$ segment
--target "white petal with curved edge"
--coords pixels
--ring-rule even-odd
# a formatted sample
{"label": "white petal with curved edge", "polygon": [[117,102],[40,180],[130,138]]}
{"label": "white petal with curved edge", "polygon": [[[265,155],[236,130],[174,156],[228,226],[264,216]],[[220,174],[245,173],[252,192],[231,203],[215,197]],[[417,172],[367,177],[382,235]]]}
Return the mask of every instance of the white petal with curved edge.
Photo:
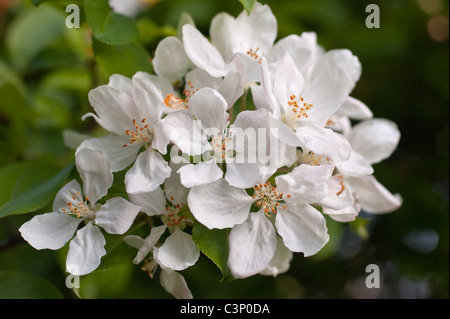
{"label": "white petal with curved edge", "polygon": [[337,210],[332,209],[325,207],[324,206],[322,211],[324,215],[325,214],[329,216],[334,220],[340,222],[350,222],[355,220],[359,213],[361,209],[360,205],[356,200],[353,204],[353,205]]}
{"label": "white petal with curved edge", "polygon": [[223,172],[217,165],[215,160],[211,160],[206,162],[201,162],[197,164],[188,164],[180,168],[178,172],[180,175],[180,180],[182,185],[188,188],[204,185],[214,182],[218,180],[223,176]]}
{"label": "white petal with curved edge", "polygon": [[197,120],[201,121],[201,125],[203,129],[214,129],[222,133],[224,129],[224,116],[228,107],[228,106],[224,98],[215,90],[211,88],[205,87],[197,91],[189,100],[189,110],[191,113]]}
{"label": "white petal with curved edge", "polygon": [[300,146],[308,149],[319,155],[325,156],[331,159],[335,165],[336,164],[348,160],[351,154],[351,145],[344,136],[329,129],[314,125],[309,125],[296,128],[297,137],[300,141]]}
{"label": "white petal with curved edge", "polygon": [[211,20],[210,29],[210,35],[212,44],[216,47],[221,54],[224,60],[225,61],[229,60],[234,53],[235,52],[240,49],[237,45],[236,41],[234,41],[235,36],[239,31],[236,24],[235,18],[226,12],[222,12],[214,16],[215,17]]}
{"label": "white petal with curved edge", "polygon": [[348,97],[352,83],[352,80],[350,76],[347,72],[340,68],[328,68],[319,73],[302,93],[305,102],[314,105],[308,112],[308,120],[317,123],[325,122],[335,113]]}
{"label": "white petal with curved edge", "polygon": [[260,60],[256,60],[248,55],[247,55],[242,52],[236,52],[227,63],[228,68],[229,67],[230,71],[237,72],[241,77],[243,82],[246,83],[261,82],[261,71]]}
{"label": "white petal with curved edge", "polygon": [[131,169],[126,173],[125,180],[125,184],[127,193],[149,192],[154,190],[165,181],[166,178],[170,176],[171,170],[168,164],[158,152],[151,150],[147,150],[147,151],[140,153]]}
{"label": "white petal with curved edge", "polygon": [[326,52],[318,58],[313,67],[311,71],[310,79],[312,80],[320,74],[324,70],[335,67],[339,67],[346,71],[351,77],[352,82],[349,88],[349,92],[351,91],[360,77],[362,72],[361,64],[359,60],[350,50],[346,49],[334,49]]}
{"label": "white petal with curved edge", "polygon": [[183,41],[185,52],[190,59],[196,66],[205,70],[211,75],[216,77],[225,76],[227,72],[225,62],[218,50],[193,26],[189,24],[183,25]]}
{"label": "white petal with curved edge", "polygon": [[339,107],[338,113],[349,117],[356,120],[365,120],[373,118],[373,114],[369,107],[361,101],[357,99],[350,96],[348,96],[340,108]]}
{"label": "white petal with curved edge", "polygon": [[167,228],[166,224],[160,226],[152,227],[150,233],[145,239],[142,244],[138,249],[139,249],[137,254],[133,261],[134,264],[138,264],[143,261],[154,248],[156,244],[161,237],[164,233]]}
{"label": "white petal with curved edge", "polygon": [[101,257],[105,255],[106,251],[104,248],[106,241],[101,231],[98,227],[92,225],[92,223],[88,223],[85,227],[77,231],[76,235],[70,242],[69,249],[66,261],[66,269],[70,270],[72,275],[85,275],[97,269],[100,264]]}
{"label": "white petal with curved edge", "polygon": [[173,82],[179,79],[183,76],[189,65],[189,60],[184,50],[183,44],[177,37],[169,36],[160,41],[156,49],[154,59],[153,57],[152,63],[156,74]]}
{"label": "white petal with curved edge", "polygon": [[110,163],[106,154],[101,150],[86,148],[81,148],[76,154],[76,166],[81,178],[83,182],[83,186],[84,194],[88,197],[91,204],[95,204],[97,201],[108,193],[108,189],[112,186],[113,180],[113,176]]}
{"label": "white petal with curved edge", "polygon": [[303,204],[294,206],[288,205],[286,210],[279,208],[276,217],[275,224],[278,233],[283,239],[284,244],[293,252],[303,252],[305,257],[317,254],[329,240],[329,236],[327,232],[326,221],[322,214],[314,208],[308,204]]}
{"label": "white petal with curved edge", "polygon": [[358,196],[362,209],[369,213],[378,214],[388,213],[397,210],[401,206],[403,201],[401,196],[398,194],[393,194],[382,185],[377,180],[373,175],[368,176],[364,176],[356,178],[352,177],[346,178],[353,192],[358,192]]}
{"label": "white petal with curved edge", "polygon": [[190,191],[188,198],[188,204],[195,218],[201,223],[210,229],[217,228],[221,229],[232,227],[243,222],[247,219],[253,200],[244,190],[230,186],[223,178],[207,185],[193,187]]}
{"label": "white petal with curved edge", "polygon": [[175,228],[174,232],[167,238],[161,247],[157,248],[156,258],[159,265],[163,268],[167,268],[180,271],[185,269],[195,264],[201,253],[192,239],[192,236],[182,231],[178,228]]}
{"label": "white petal with curved edge", "polygon": [[133,98],[139,113],[137,116],[136,121],[141,122],[145,119],[145,124],[148,124],[150,127],[156,123],[161,120],[161,116],[163,111],[165,107],[164,102],[164,98],[159,90],[149,77],[142,72],[141,72],[134,75],[132,79],[133,87]]}
{"label": "white petal with curved edge", "polygon": [[263,54],[268,54],[273,45],[277,35],[277,23],[276,18],[268,5],[263,5],[258,2],[256,2],[252,9],[251,13],[248,15],[246,11],[242,11],[236,19],[236,28],[239,32],[237,34],[233,34],[236,43],[242,43],[243,48],[245,51],[252,49],[254,51],[258,48],[260,49],[258,53]]}
{"label": "white petal with curved edge", "polygon": [[79,225],[84,219],[79,219],[62,213],[52,212],[34,216],[30,221],[23,224],[19,229],[22,236],[30,245],[36,249],[49,249],[56,250],[62,248],[73,236]]}
{"label": "white petal with curved edge", "polygon": [[266,268],[258,274],[275,277],[288,271],[290,267],[290,263],[293,258],[293,254],[284,244],[281,237],[277,236],[277,244],[274,256]]}
{"label": "white petal with curved edge", "polygon": [[276,171],[276,167],[265,166],[259,163],[227,163],[227,170],[225,176],[226,181],[231,185],[235,187],[242,188],[250,188],[257,184],[265,183],[270,176]]}
{"label": "white petal with curved edge", "polygon": [[166,197],[163,190],[158,186],[156,189],[150,192],[129,193],[128,195],[132,203],[143,208],[140,210],[150,216],[166,214]]}
{"label": "white petal with curved edge", "polygon": [[187,197],[190,190],[183,186],[180,180],[180,176],[178,172],[179,169],[185,165],[183,164],[176,164],[172,162],[169,165],[172,170],[170,177],[165,180],[164,187],[164,191],[165,195],[170,202],[175,206],[178,204],[182,206],[187,203]]}
{"label": "white petal with curved edge", "polygon": [[245,278],[256,274],[262,271],[267,267],[274,256],[277,244],[276,233],[272,223],[266,217],[261,209],[259,212],[250,214],[247,220],[241,224],[237,225],[230,231],[228,239],[229,241],[229,253],[228,266],[232,274],[236,278]]}
{"label": "white petal with curved edge", "polygon": [[116,197],[111,199],[107,200],[105,204],[101,206],[100,210],[96,212],[95,218],[95,222],[98,226],[102,227],[105,231],[111,234],[124,234],[130,228],[134,221],[141,208],[142,207],[134,205],[123,198]]}
{"label": "white petal with curved edge", "polygon": [[112,74],[109,78],[109,80],[108,85],[118,90],[123,91],[130,93],[131,93],[132,88],[132,84],[131,79],[127,77],[120,74]]}
{"label": "white petal with curved edge", "polygon": [[167,145],[171,142],[177,146],[182,152],[191,155],[199,155],[209,148],[211,147],[208,141],[202,133],[201,128],[198,121],[194,121],[190,115],[178,111],[169,114],[161,121],[153,127],[157,133],[154,140],[153,139],[152,147],[158,150],[165,155]]}
{"label": "white petal with curved edge", "polygon": [[160,277],[160,281],[161,285],[167,292],[171,294],[177,299],[193,299],[192,293],[191,293],[183,276],[177,272],[169,269],[162,269]]}
{"label": "white petal with curved edge", "polygon": [[241,75],[237,72],[229,72],[224,78],[220,85],[217,87],[217,91],[223,96],[226,101],[228,106],[227,109],[230,109],[239,98],[243,95],[244,91]]}
{"label": "white petal with curved edge", "polygon": [[326,197],[328,194],[328,182],[334,170],[334,165],[326,165],[314,166],[303,164],[300,165],[287,174],[277,176],[275,179],[278,191],[285,194],[289,194],[292,196],[290,200],[297,202],[315,203]]}
{"label": "white petal with curved edge", "polygon": [[84,119],[88,116],[93,116],[98,123],[100,125],[108,131],[123,136],[128,128],[129,130],[132,125],[132,119],[137,117],[139,115],[132,96],[129,92],[119,90],[108,85],[102,85],[90,91],[88,94],[89,101],[95,110],[96,114],[89,113],[82,118]]}
{"label": "white petal with curved edge", "polygon": [[376,164],[389,157],[390,157],[397,147],[400,139],[400,133],[396,124],[390,120],[384,119],[374,119],[361,122],[354,126],[348,136],[348,139],[352,146],[352,148],[362,155],[369,164]]}
{"label": "white petal with curved edge", "polygon": [[363,156],[354,150],[352,150],[350,157],[347,161],[341,162],[336,165],[340,172],[346,175],[358,177],[357,176],[371,175],[374,171],[372,165],[369,164]]}
{"label": "white petal with curved edge", "polygon": [[276,68],[286,52],[290,55],[295,64],[296,68],[301,72],[307,68],[313,61],[315,54],[316,38],[316,34],[312,32],[303,32],[301,36],[293,34],[286,37],[277,41],[271,51],[268,57],[269,62]]}
{"label": "white petal with curved edge", "polygon": [[143,143],[137,143],[129,144],[129,137],[113,135],[108,135],[103,137],[84,140],[77,149],[75,154],[77,154],[80,150],[84,148],[99,149],[106,153],[107,156],[110,163],[112,172],[120,171],[124,169],[128,166],[135,160],[140,149],[143,145]]}

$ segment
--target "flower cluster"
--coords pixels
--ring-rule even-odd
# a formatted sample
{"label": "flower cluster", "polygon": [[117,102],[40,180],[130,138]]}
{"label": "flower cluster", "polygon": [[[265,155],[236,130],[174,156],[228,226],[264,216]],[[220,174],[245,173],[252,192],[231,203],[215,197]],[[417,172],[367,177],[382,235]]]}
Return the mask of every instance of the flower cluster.
{"label": "flower cluster", "polygon": [[[117,74],[111,76],[108,83],[89,91],[89,100],[95,112],[86,114],[83,119],[91,117],[105,130],[105,136],[88,138],[77,144],[75,155],[77,169],[84,188],[74,179],[57,193],[52,212],[36,216],[20,228],[23,238],[37,249],[59,249],[70,241],[66,265],[74,275],[85,275],[97,269],[106,253],[104,232],[123,236],[126,243],[138,250],[134,261],[152,276],[160,268],[161,285],[176,298],[192,298],[191,293],[180,271],[194,265],[200,256],[200,250],[192,235],[192,228],[200,224],[207,229],[229,229],[227,266],[234,278],[243,278],[259,274],[275,276],[288,270],[294,252],[310,257],[320,251],[329,240],[325,215],[339,222],[352,222],[361,211],[378,214],[394,211],[401,205],[401,197],[391,193],[376,180],[372,165],[389,157],[398,145],[400,134],[395,124],[385,119],[374,119],[370,110],[364,103],[350,96],[361,74],[359,59],[347,49],[325,51],[316,41],[316,34],[312,32],[288,36],[277,41],[277,21],[268,6],[256,3],[250,14],[243,12],[236,18],[221,12],[211,22],[209,40],[190,23],[183,25],[180,37],[167,37],[159,43],[152,61],[155,74],[139,72],[130,78]],[[124,181],[126,195],[104,199],[113,184],[114,172],[126,171]],[[138,217],[147,215],[151,223],[150,233],[145,239],[129,230]],[[75,136],[68,136],[68,144],[75,144]]]}

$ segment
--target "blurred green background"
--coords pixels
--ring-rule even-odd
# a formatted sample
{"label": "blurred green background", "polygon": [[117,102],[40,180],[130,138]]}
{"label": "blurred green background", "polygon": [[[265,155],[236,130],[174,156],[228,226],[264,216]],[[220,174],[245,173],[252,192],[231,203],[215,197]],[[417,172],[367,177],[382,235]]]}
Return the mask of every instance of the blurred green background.
{"label": "blurred green background", "polygon": [[[316,31],[318,42],[327,49],[348,48],[360,59],[364,72],[352,95],[366,103],[377,117],[390,119],[398,124],[402,137],[398,148],[391,158],[375,166],[375,177],[393,193],[400,193],[405,201],[397,212],[375,217],[362,214],[370,223],[339,224],[329,220],[330,242],[319,254],[307,259],[296,253],[288,272],[275,278],[260,276],[223,283],[220,270],[203,255],[196,265],[182,272],[195,298],[449,298],[449,147],[449,124],[448,120],[449,94],[449,11],[448,0],[387,0],[381,1],[343,0],[260,0],[270,6],[278,21],[278,39],[306,31]],[[90,89],[107,82],[109,74],[119,71],[129,76],[136,68],[151,72],[149,61],[160,39],[175,34],[180,15],[185,11],[194,18],[196,25],[204,34],[208,34],[209,24],[215,14],[225,11],[236,17],[243,9],[239,1],[199,0],[146,0],[134,17],[139,33],[136,42],[109,46],[97,41],[93,43],[81,9],[81,29],[65,28],[65,6],[70,3],[82,4],[82,1],[28,1],[0,0],[0,297],[55,297],[74,298],[74,293],[65,287],[64,252],[37,251],[19,239],[18,228],[34,214],[49,211],[54,193],[67,177],[75,152],[64,144],[62,130],[70,129],[85,134],[95,134],[98,127],[91,121],[81,122],[81,116],[91,110],[87,98]],[[130,261],[110,270],[92,274],[82,280],[80,293],[83,298],[172,298],[161,287],[157,278],[151,279]],[[380,289],[367,289],[365,267],[375,263],[380,267],[381,285]],[[380,28],[368,29],[364,23],[368,14],[365,9],[370,2],[380,7]],[[365,229],[369,235],[366,239],[362,234]]]}

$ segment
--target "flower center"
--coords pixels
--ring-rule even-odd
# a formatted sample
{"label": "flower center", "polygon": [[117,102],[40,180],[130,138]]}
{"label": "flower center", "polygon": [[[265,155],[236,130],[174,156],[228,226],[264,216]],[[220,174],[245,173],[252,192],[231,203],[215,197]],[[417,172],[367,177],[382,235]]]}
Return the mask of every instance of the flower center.
{"label": "flower center", "polygon": [[125,133],[129,138],[129,144],[124,144],[123,147],[125,147],[132,144],[141,143],[143,142],[148,143],[152,141],[153,139],[153,134],[147,123],[146,125],[146,119],[144,118],[138,123],[134,118],[132,121],[134,128],[135,129],[130,130],[126,130]]}
{"label": "flower center", "polygon": [[186,89],[182,92],[185,97],[184,99],[177,97],[173,94],[167,94],[164,100],[165,106],[175,110],[188,109],[188,105],[189,99],[194,93],[198,91],[198,89],[194,89],[194,87],[191,82],[190,80],[187,84]]}
{"label": "flower center", "polygon": [[90,219],[94,218],[95,214],[94,213],[89,207],[87,203],[90,197],[86,197],[84,201],[83,199],[80,192],[76,192],[76,196],[73,195],[69,193],[67,194],[72,198],[73,202],[69,200],[66,204],[68,209],[62,208],[61,211],[66,214],[74,215],[78,218],[86,218]]}
{"label": "flower center", "polygon": [[296,95],[291,95],[289,98],[288,105],[290,108],[288,112],[283,116],[283,120],[289,127],[294,128],[297,121],[303,118],[308,118],[308,111],[315,105],[305,102],[302,96],[297,97]]}
{"label": "flower center", "polygon": [[153,278],[156,271],[158,267],[158,263],[152,258],[149,258],[144,261],[144,264],[141,270],[147,272],[150,278]]}
{"label": "flower center", "polygon": [[305,150],[301,149],[297,149],[297,158],[298,156],[297,164],[304,164],[312,166],[329,165],[331,161],[328,157],[319,155],[317,155],[312,151]]}
{"label": "flower center", "polygon": [[173,204],[174,199],[171,195],[170,199],[171,201],[170,203],[166,202],[166,208],[167,214],[163,216],[162,221],[169,227],[169,231],[172,233],[173,232],[175,227],[177,227],[181,229],[181,230],[185,228],[187,219],[186,217],[178,215],[185,203],[181,203]]}
{"label": "flower center", "polygon": [[232,143],[232,140],[231,131],[229,131],[228,134],[222,135],[222,133],[216,134],[218,135],[213,136],[210,143],[213,149],[211,151],[211,155],[215,157],[218,162],[223,162],[226,157],[229,158],[233,157],[234,153],[233,149],[229,147],[230,143]]}
{"label": "flower center", "polygon": [[260,65],[262,62],[262,57],[264,56],[263,52],[262,54],[258,54],[259,49],[257,46],[256,50],[253,50],[252,48],[246,51],[246,54],[257,61]]}
{"label": "flower center", "polygon": [[[281,204],[285,204],[283,199],[284,193],[278,193],[275,187],[273,187],[269,181],[267,183],[254,186],[254,193],[252,197],[254,199],[256,199],[256,206],[263,208],[265,214],[269,217],[277,212],[277,208]],[[292,196],[288,193],[285,197],[289,198]],[[280,206],[286,211],[287,207],[283,205],[284,206]]]}

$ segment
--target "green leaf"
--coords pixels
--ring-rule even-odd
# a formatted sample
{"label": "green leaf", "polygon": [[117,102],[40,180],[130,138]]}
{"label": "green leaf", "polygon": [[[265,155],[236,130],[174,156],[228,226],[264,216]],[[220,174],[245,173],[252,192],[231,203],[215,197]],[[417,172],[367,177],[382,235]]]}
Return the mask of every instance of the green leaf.
{"label": "green leaf", "polygon": [[104,71],[110,75],[117,73],[131,78],[136,72],[141,71],[151,73],[152,71],[152,66],[150,60],[150,56],[143,46],[136,42],[122,45],[109,45],[93,39],[93,45],[94,55],[97,62]]}
{"label": "green leaf", "polygon": [[0,218],[14,214],[20,214],[32,212],[42,208],[52,200],[56,193],[62,186],[64,182],[72,170],[74,165],[73,163],[56,174],[54,167],[44,162],[23,162],[10,164],[0,168],[0,179],[2,182],[0,186]]}
{"label": "green leaf", "polygon": [[95,38],[107,44],[125,44],[136,40],[138,36],[138,31],[133,20],[129,17],[113,12],[110,7],[107,0],[98,0],[94,1],[90,0],[85,0],[84,4],[87,23],[91,29]]}
{"label": "green leaf", "polygon": [[256,0],[239,0],[239,1],[243,6],[248,15],[250,14],[256,2]]}
{"label": "green leaf", "polygon": [[123,265],[128,264],[132,265],[132,261],[137,253],[136,249],[132,247],[125,243],[122,236],[117,235],[113,235],[105,233],[104,235],[107,243],[105,247],[106,255],[102,257],[100,266],[93,272],[98,272],[107,271]]}
{"label": "green leaf", "polygon": [[65,29],[65,14],[59,10],[49,5],[45,4],[38,7],[27,10],[13,21],[7,30],[5,37],[5,46],[14,65],[21,70],[25,69],[32,60],[38,53],[61,37]]}
{"label": "green leaf", "polygon": [[0,271],[0,299],[62,299],[63,297],[60,291],[50,282],[40,277],[17,271]]}
{"label": "green leaf", "polygon": [[192,236],[194,241],[202,253],[203,253],[216,264],[216,265],[222,272],[223,277],[222,277],[221,281],[230,281],[234,279],[227,265],[228,256],[229,252],[228,243],[228,229],[214,229],[210,230],[201,224],[195,221],[194,227],[192,232]]}

